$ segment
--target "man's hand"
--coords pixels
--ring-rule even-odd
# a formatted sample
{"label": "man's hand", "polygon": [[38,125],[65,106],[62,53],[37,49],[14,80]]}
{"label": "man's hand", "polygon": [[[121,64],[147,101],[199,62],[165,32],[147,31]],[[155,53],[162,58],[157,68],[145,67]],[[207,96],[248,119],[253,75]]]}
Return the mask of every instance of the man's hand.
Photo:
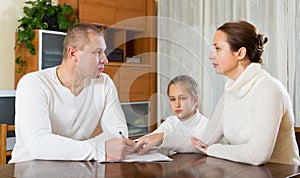
{"label": "man's hand", "polygon": [[125,158],[128,154],[132,153],[134,148],[135,144],[132,140],[125,138],[112,138],[114,139],[107,140],[105,144],[106,152],[106,161],[117,161],[125,159]]}
{"label": "man's hand", "polygon": [[142,155],[143,154],[147,153],[152,147],[157,146],[161,144],[164,138],[164,133],[156,133],[158,134],[153,134],[141,137],[137,140],[139,140],[136,144],[134,148],[134,150],[138,150],[138,154]]}

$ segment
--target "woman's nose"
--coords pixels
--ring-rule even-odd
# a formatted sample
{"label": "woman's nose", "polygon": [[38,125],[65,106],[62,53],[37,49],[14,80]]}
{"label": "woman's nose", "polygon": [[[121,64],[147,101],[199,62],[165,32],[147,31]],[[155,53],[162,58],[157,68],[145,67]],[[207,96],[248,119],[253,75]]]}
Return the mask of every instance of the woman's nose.
{"label": "woman's nose", "polygon": [[209,55],[209,59],[212,60],[214,59],[216,55],[215,55],[214,51],[211,51]]}

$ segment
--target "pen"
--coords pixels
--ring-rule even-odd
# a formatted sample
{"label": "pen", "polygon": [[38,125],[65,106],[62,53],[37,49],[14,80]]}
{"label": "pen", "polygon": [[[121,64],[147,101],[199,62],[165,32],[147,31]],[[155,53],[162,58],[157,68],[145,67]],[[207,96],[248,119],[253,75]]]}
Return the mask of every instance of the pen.
{"label": "pen", "polygon": [[133,140],[134,142],[138,142],[140,140],[138,138]]}
{"label": "pen", "polygon": [[120,134],[122,138],[126,138],[125,137],[122,132],[123,131],[119,131],[119,135]]}

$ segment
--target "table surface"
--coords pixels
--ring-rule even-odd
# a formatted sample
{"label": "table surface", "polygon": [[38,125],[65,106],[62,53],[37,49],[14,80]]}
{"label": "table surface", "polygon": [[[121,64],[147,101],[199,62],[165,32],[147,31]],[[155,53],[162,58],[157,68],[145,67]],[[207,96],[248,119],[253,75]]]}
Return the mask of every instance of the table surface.
{"label": "table surface", "polygon": [[18,163],[14,164],[0,165],[0,177],[28,177],[32,178],[39,177],[45,178],[49,177],[90,177],[101,178],[99,177],[114,178],[120,177],[129,178],[137,177],[148,178],[157,178],[162,177],[179,178],[183,178],[206,177],[204,178],[240,177],[244,178],[253,177],[265,178],[274,177],[283,178],[300,172],[299,166],[273,163],[268,163],[262,166],[253,166],[205,156],[200,154],[176,154],[171,156],[175,160],[172,162],[161,162],[139,163],[106,163],[104,164],[93,161],[89,162],[77,161],[31,161]]}

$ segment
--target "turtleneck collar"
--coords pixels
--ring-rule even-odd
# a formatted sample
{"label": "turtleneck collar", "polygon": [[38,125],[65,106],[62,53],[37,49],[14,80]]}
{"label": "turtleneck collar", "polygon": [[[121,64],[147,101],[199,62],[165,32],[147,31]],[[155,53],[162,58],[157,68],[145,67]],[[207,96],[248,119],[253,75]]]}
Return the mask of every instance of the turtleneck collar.
{"label": "turtleneck collar", "polygon": [[[188,120],[182,121],[181,120],[181,124],[191,127],[195,126],[199,121],[198,120],[200,117],[200,113],[198,109],[196,109],[196,113],[190,118]],[[180,120],[179,117],[178,120]]]}
{"label": "turtleneck collar", "polygon": [[229,79],[226,83],[225,86],[225,92],[227,92],[239,98],[245,96],[250,90],[254,84],[261,75],[265,75],[268,74],[264,71],[266,70],[261,69],[261,65],[257,63],[251,63],[236,80]]}

